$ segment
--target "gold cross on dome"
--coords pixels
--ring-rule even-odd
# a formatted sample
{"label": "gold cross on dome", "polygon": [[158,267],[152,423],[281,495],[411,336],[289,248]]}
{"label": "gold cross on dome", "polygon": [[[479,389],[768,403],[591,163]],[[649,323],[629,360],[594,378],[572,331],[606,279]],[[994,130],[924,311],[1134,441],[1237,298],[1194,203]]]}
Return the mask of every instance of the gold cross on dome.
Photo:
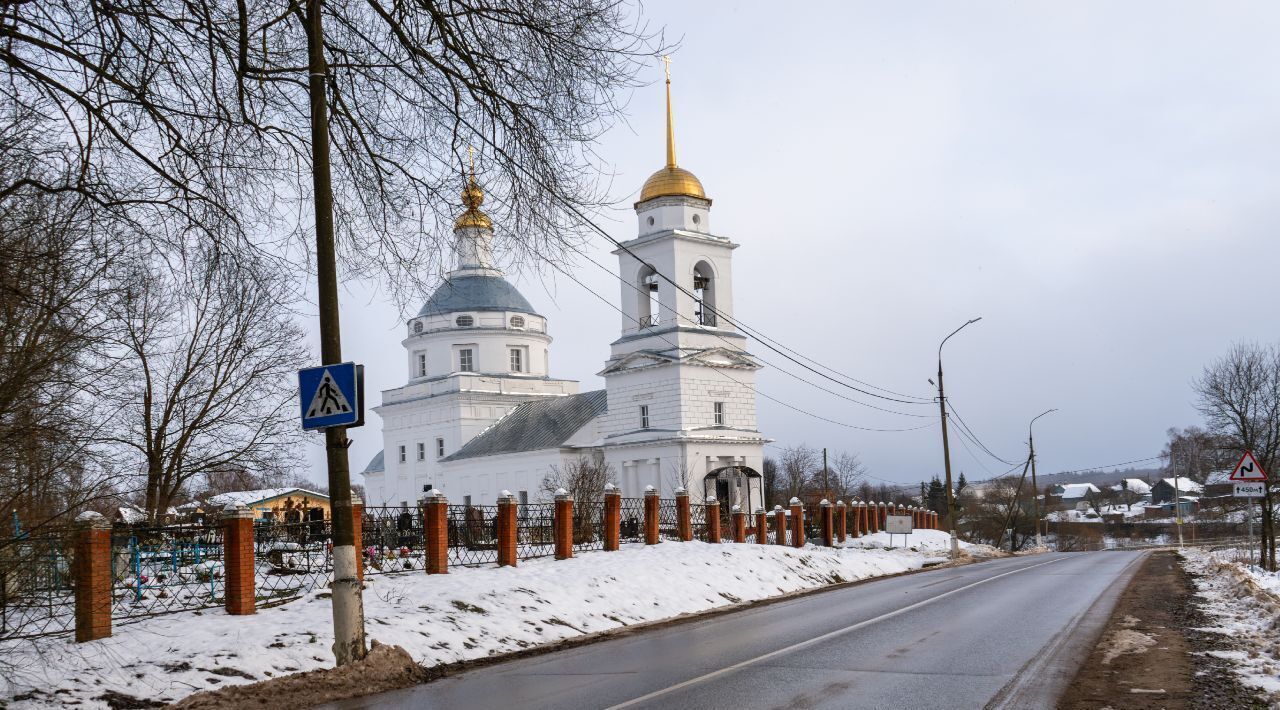
{"label": "gold cross on dome", "polygon": [[473,149],[472,145],[468,144],[467,149],[468,155],[468,159],[470,171],[473,178],[475,173],[474,168],[474,160]]}
{"label": "gold cross on dome", "polygon": [[669,84],[670,80],[670,66],[671,60],[669,55],[663,55],[661,59],[664,64],[664,68],[666,80]]}

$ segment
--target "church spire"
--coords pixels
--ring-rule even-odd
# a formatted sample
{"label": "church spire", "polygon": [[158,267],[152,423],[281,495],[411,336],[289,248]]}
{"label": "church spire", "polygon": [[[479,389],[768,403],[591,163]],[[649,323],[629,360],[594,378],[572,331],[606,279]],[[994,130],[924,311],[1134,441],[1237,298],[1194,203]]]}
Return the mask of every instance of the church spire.
{"label": "church spire", "polygon": [[492,220],[479,208],[484,200],[484,193],[475,176],[473,150],[468,146],[469,171],[466,185],[461,193],[462,202],[467,209],[456,219],[454,227],[457,242],[458,270],[478,269],[487,270],[493,269],[492,250]]}
{"label": "church spire", "polygon": [[677,168],[674,132],[674,126],[671,93],[670,56],[663,55],[662,60],[664,64],[666,91],[666,168]]}
{"label": "church spire", "polygon": [[472,148],[468,146],[469,173],[467,183],[461,194],[463,204],[467,207],[466,211],[457,218],[454,226],[455,230],[470,227],[477,227],[485,229],[492,229],[492,223],[488,216],[479,209],[484,200],[484,192],[476,180],[474,166],[474,160]]}

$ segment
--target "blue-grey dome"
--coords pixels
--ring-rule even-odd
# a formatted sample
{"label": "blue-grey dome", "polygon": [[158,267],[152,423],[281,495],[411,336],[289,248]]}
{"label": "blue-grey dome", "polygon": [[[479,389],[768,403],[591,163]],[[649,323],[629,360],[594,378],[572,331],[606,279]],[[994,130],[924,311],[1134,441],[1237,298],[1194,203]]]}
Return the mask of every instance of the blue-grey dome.
{"label": "blue-grey dome", "polygon": [[418,314],[418,317],[463,311],[508,311],[536,314],[531,305],[515,287],[501,277],[484,275],[466,275],[449,278],[432,294]]}

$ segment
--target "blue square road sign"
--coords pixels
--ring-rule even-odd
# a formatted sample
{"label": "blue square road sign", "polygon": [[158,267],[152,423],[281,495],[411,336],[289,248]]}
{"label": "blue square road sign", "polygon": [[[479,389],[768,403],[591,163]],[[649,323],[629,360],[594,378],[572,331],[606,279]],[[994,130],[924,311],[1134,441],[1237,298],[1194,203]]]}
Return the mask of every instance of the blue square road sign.
{"label": "blue square road sign", "polygon": [[300,407],[303,430],[314,430],[342,426],[351,427],[362,426],[364,422],[363,381],[363,366],[350,362],[302,369],[298,371]]}

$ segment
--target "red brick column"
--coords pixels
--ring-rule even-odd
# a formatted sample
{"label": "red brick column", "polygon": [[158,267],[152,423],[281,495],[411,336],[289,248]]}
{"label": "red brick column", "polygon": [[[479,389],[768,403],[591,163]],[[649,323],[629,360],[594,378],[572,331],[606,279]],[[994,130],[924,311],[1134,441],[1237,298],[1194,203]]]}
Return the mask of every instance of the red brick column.
{"label": "red brick column", "polygon": [[787,545],[787,536],[788,522],[787,514],[780,505],[775,505],[774,509],[775,527],[775,543],[779,545]]}
{"label": "red brick column", "polygon": [[518,504],[513,495],[508,491],[504,490],[498,499],[497,504],[497,565],[502,566],[517,566],[517,520]]}
{"label": "red brick column", "polygon": [[734,505],[732,511],[733,535],[733,539],[735,543],[746,543],[746,526],[747,514],[741,510],[740,506]]}
{"label": "red brick column", "polygon": [[886,519],[888,514],[889,504],[881,501],[878,511],[878,525],[879,529],[884,530],[887,525]]}
{"label": "red brick column", "polygon": [[940,523],[940,514],[935,511],[932,517],[932,529],[937,530],[941,530]]}
{"label": "red brick column", "polygon": [[880,505],[876,502],[872,501],[869,505],[866,512],[868,524],[868,528],[871,533],[876,533],[880,531],[879,522],[879,513]]}
{"label": "red brick column", "polygon": [[651,486],[647,486],[644,498],[644,536],[646,545],[655,545],[660,543],[659,519],[660,515],[658,492]]}
{"label": "red brick column", "polygon": [[573,557],[573,496],[563,489],[558,489],[555,496],[554,519],[553,527],[554,537],[555,559],[561,560]]}
{"label": "red brick column", "polygon": [[820,504],[820,526],[822,538],[822,545],[826,547],[834,547],[834,525],[833,514],[834,510],[832,505],[827,499],[823,499]]}
{"label": "red brick column", "polygon": [[247,615],[255,613],[255,580],[253,512],[245,507],[233,508],[229,506],[223,513],[224,580],[225,584],[224,602],[227,613],[234,615]]}
{"label": "red brick column", "polygon": [[362,534],[364,514],[364,502],[357,496],[353,495],[351,498],[352,504],[354,546],[356,557],[356,563],[357,577],[358,581],[362,583],[364,578],[364,550],[362,542]]}
{"label": "red brick column", "polygon": [[871,534],[874,530],[871,521],[871,504],[864,500],[860,505],[860,511],[861,529],[863,534]]}
{"label": "red brick column", "polygon": [[836,506],[836,528],[837,538],[840,543],[845,543],[847,536],[847,505],[842,501],[837,501]]}
{"label": "red brick column", "polygon": [[676,490],[675,494],[677,517],[677,532],[680,540],[687,542],[693,539],[690,504],[688,492],[683,487]]}
{"label": "red brick column", "polygon": [[102,514],[87,512],[82,514],[75,520],[77,525],[74,551],[75,595],[75,642],[85,642],[110,637],[112,633],[111,554],[111,524]]}
{"label": "red brick column", "polygon": [[767,544],[767,532],[768,516],[763,508],[757,508],[754,512],[756,532],[754,541],[758,544]]}
{"label": "red brick column", "polygon": [[719,500],[713,497],[707,497],[705,505],[704,519],[706,523],[707,537],[707,542],[717,544],[721,542],[721,529],[719,513]]}
{"label": "red brick column", "polygon": [[448,500],[440,489],[435,489],[423,500],[426,567],[426,574],[448,574]]}
{"label": "red brick column", "polygon": [[604,493],[604,524],[605,528],[604,541],[604,551],[617,551],[620,545],[621,497],[621,492],[611,484],[607,484]]}
{"label": "red brick column", "polygon": [[804,515],[803,504],[799,498],[793,497],[790,502],[792,545],[797,548],[802,548],[805,544]]}

